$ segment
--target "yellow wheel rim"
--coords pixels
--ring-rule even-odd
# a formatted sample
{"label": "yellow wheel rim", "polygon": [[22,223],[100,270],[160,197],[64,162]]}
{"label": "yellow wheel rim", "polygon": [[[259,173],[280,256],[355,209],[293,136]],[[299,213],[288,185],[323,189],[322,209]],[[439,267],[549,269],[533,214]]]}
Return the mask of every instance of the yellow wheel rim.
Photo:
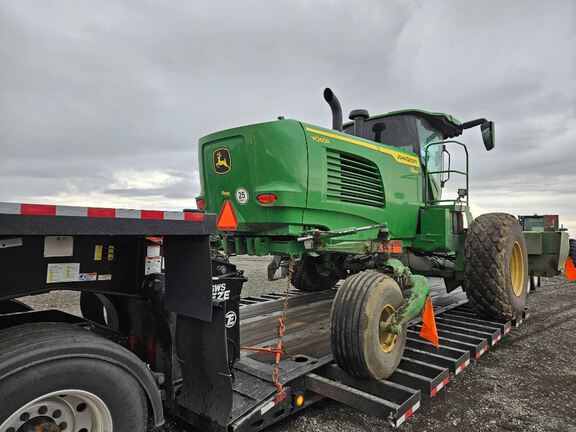
{"label": "yellow wheel rim", "polygon": [[511,282],[514,294],[518,297],[522,294],[525,289],[524,283],[525,277],[525,272],[524,259],[522,249],[518,242],[514,242],[510,259],[510,274]]}
{"label": "yellow wheel rim", "polygon": [[395,312],[395,308],[391,304],[387,304],[383,309],[380,317],[379,324],[379,341],[381,348],[383,352],[387,353],[391,352],[394,347],[395,343],[397,339],[398,335],[390,332],[386,332],[382,330],[387,319]]}

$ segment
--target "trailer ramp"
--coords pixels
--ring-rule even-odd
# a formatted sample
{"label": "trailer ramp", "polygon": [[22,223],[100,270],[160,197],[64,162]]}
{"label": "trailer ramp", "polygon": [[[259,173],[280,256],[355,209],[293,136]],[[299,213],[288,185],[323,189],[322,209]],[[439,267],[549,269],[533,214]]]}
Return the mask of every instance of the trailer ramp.
{"label": "trailer ramp", "polygon": [[[397,428],[419,409],[422,400],[434,398],[452,379],[466,369],[470,362],[477,360],[530,315],[528,309],[518,321],[499,322],[476,316],[469,307],[464,293],[459,289],[447,295],[441,282],[432,282],[431,289],[438,329],[440,345],[438,349],[419,337],[420,325],[419,318],[410,322],[405,352],[397,371],[386,380],[379,381],[360,379],[349,375],[333,362],[330,347],[330,311],[336,289],[322,292],[306,293],[294,290],[289,290],[287,324],[284,342],[288,356],[280,362],[280,379],[284,386],[283,394],[277,394],[271,378],[273,367],[273,357],[261,352],[242,351],[241,358],[234,366],[234,405],[229,429],[235,431],[259,431],[281,419],[310,405],[323,398],[329,398],[369,414],[385,418]],[[242,345],[265,347],[276,343],[276,322],[282,311],[284,294],[271,293],[260,296],[253,296],[242,299],[240,308]],[[304,404],[297,407],[296,398],[299,394],[304,397]]]}

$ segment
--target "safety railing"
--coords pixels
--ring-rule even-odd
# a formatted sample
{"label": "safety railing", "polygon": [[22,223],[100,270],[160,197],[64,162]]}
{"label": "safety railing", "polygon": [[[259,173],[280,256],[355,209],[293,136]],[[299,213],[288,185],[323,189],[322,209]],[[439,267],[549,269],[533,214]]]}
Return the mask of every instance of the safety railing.
{"label": "safety railing", "polygon": [[[441,203],[457,203],[469,205],[469,157],[466,145],[458,141],[450,140],[448,141],[434,142],[427,145],[426,147],[424,160],[426,169],[424,178],[425,184],[425,191],[424,193],[426,205],[435,205]],[[431,154],[430,149],[437,146],[444,146],[447,144],[453,144],[461,146],[464,150],[465,156],[465,171],[451,169],[450,165],[451,161],[450,153],[443,148],[443,154],[445,151],[448,155],[448,169],[443,169],[435,171],[430,171],[426,168],[428,167]],[[442,177],[442,175],[447,174],[447,178],[438,185],[440,190],[440,198],[444,183],[450,179],[450,175],[453,174],[461,175],[465,177],[466,193],[463,197],[459,195],[456,199],[435,199],[431,194],[432,176],[438,174]],[[442,153],[442,162],[444,159]]]}

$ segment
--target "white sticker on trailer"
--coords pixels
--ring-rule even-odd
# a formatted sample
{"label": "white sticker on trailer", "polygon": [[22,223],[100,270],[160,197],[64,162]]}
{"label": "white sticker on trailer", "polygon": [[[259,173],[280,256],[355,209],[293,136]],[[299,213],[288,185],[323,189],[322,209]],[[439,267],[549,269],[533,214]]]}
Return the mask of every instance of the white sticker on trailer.
{"label": "white sticker on trailer", "polygon": [[79,281],[80,275],[79,268],[80,270],[80,263],[52,263],[47,265],[47,276],[46,283],[56,283],[71,282],[75,282]]}
{"label": "white sticker on trailer", "polygon": [[73,236],[46,236],[44,239],[44,257],[69,257],[73,255]]}
{"label": "white sticker on trailer", "polygon": [[162,257],[148,257],[145,261],[145,275],[148,275],[156,273],[161,273],[162,271]]}
{"label": "white sticker on trailer", "polygon": [[79,281],[82,282],[96,281],[98,276],[98,274],[93,272],[94,273],[80,273],[79,277]]}
{"label": "white sticker on trailer", "polygon": [[158,245],[153,245],[151,246],[147,246],[147,257],[156,257],[160,256],[160,246]]}
{"label": "white sticker on trailer", "polygon": [[0,239],[0,249],[14,247],[19,247],[23,245],[22,238],[10,238],[8,239]]}

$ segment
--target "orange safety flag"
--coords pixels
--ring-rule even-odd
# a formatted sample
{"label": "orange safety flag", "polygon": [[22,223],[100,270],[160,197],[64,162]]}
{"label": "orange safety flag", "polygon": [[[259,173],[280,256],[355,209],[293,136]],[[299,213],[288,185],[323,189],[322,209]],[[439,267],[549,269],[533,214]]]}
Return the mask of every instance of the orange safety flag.
{"label": "orange safety flag", "polygon": [[432,301],[430,297],[428,297],[422,312],[422,325],[421,330],[419,334],[423,339],[427,340],[432,343],[438,348],[439,346],[439,341],[437,329],[435,319],[433,306]]}
{"label": "orange safety flag", "polygon": [[576,279],[576,268],[575,264],[572,259],[572,258],[568,257],[565,267],[565,275],[569,281],[575,281]]}

